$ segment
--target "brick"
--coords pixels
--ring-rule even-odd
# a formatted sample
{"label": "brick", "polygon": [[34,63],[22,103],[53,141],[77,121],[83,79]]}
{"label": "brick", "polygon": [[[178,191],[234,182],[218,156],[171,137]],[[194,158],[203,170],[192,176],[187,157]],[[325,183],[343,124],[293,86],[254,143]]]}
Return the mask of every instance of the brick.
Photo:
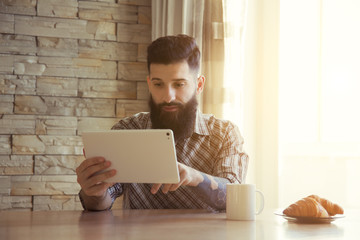
{"label": "brick", "polygon": [[[96,78],[115,79],[117,74],[117,65],[115,61],[108,61],[96,59],[78,58],[70,58],[48,57],[44,57],[26,56],[16,55],[14,61],[15,70],[15,74],[24,75],[50,76],[69,77],[83,77]],[[0,58],[1,61],[1,55]]]}
{"label": "brick", "polygon": [[81,117],[78,121],[78,135],[82,135],[83,132],[89,131],[106,130],[110,130],[114,124],[115,125],[119,120],[119,118],[90,118],[86,117],[86,118]]}
{"label": "brick", "polygon": [[48,211],[77,210],[83,210],[79,199],[78,196],[58,196],[54,195],[56,196],[34,196],[33,210],[36,211]]}
{"label": "brick", "polygon": [[89,0],[87,1],[96,2],[104,2],[111,3],[115,3],[118,1],[116,0]]}
{"label": "brick", "polygon": [[14,56],[10,55],[1,55],[0,53],[0,74],[13,74],[14,68]]}
{"label": "brick", "polygon": [[116,41],[116,23],[107,22],[89,21],[88,21],[86,29],[88,33],[89,33],[93,35],[95,40],[107,40]]}
{"label": "brick", "polygon": [[0,52],[3,53],[11,54],[32,55],[36,55],[36,42],[35,37],[29,36],[18,35],[8,34],[0,34]]}
{"label": "brick", "polygon": [[116,117],[122,118],[125,117],[131,116],[139,112],[144,112],[149,111],[148,103],[147,101],[133,100],[117,100],[116,105]]}
{"label": "brick", "polygon": [[32,197],[30,196],[1,196],[0,194],[0,210],[28,210],[28,211],[32,210]]}
{"label": "brick", "polygon": [[11,114],[13,113],[14,105],[14,99],[13,95],[0,95],[0,114]]}
{"label": "brick", "polygon": [[138,62],[147,62],[147,48],[149,44],[138,44],[137,61]]}
{"label": "brick", "polygon": [[12,146],[13,154],[25,155],[32,154],[52,154],[75,155],[82,155],[83,146],[81,137],[77,136],[59,136],[37,135],[13,135],[13,144]]}
{"label": "brick", "polygon": [[140,6],[138,12],[138,23],[141,24],[147,24],[151,25],[152,24],[151,11],[151,7],[148,7]]}
{"label": "brick", "polygon": [[70,39],[51,37],[37,37],[37,46],[38,46],[37,50],[38,56],[49,56],[68,57],[78,57],[78,40],[76,39]]}
{"label": "brick", "polygon": [[145,43],[151,43],[151,25],[145,24],[128,24],[118,23],[117,26],[117,41],[120,42]]}
{"label": "brick", "polygon": [[[5,175],[5,170],[10,161],[10,155],[0,155],[0,175]],[[1,193],[1,180],[2,180],[0,176],[0,195]]]}
{"label": "brick", "polygon": [[11,154],[11,136],[9,135],[0,135],[0,154]]}
{"label": "brick", "polygon": [[17,114],[46,114],[48,111],[48,107],[45,101],[42,97],[38,96],[25,96],[17,95],[15,99],[15,108],[14,112]]}
{"label": "brick", "polygon": [[[15,33],[18,34],[47,37],[69,38],[82,39],[95,39],[95,34],[97,30],[97,26],[93,24],[89,24],[86,20],[73,19],[53,18],[41,17],[19,16],[15,16]],[[92,27],[89,29],[87,28]]]}
{"label": "brick", "polygon": [[0,93],[3,94],[16,94],[23,95],[21,94],[31,95],[35,95],[36,93],[36,77],[34,76],[28,76],[8,75],[0,75]]}
{"label": "brick", "polygon": [[46,64],[39,64],[38,61],[38,57],[34,56],[29,56],[15,55],[14,58],[14,73],[20,75],[34,75],[38,76],[43,74],[46,68]]}
{"label": "brick", "polygon": [[72,175],[76,174],[76,169],[84,159],[84,156],[80,155],[79,156],[57,155],[43,155],[39,156],[35,156],[35,174],[40,175]]}
{"label": "brick", "polygon": [[9,196],[4,196],[0,195],[0,211],[3,210],[8,210],[12,208],[12,206],[9,200],[8,201]]}
{"label": "brick", "polygon": [[3,33],[14,33],[14,15],[8,14],[1,14],[0,12],[0,32]]}
{"label": "brick", "polygon": [[39,137],[35,135],[14,135],[13,138],[12,149],[14,154],[42,154],[46,152],[46,147],[45,145]]}
{"label": "brick", "polygon": [[33,114],[38,115],[61,116],[81,116],[85,117],[89,116],[96,117],[115,117],[115,101],[111,99],[95,99],[77,98],[55,97],[26,96],[16,96],[15,103],[15,113],[20,114]]}
{"label": "brick", "polygon": [[37,80],[37,88],[36,90],[38,95],[47,96],[75,96],[75,98],[78,94],[78,79],[76,78],[72,78],[52,77],[38,77]]}
{"label": "brick", "polygon": [[136,61],[137,57],[137,44],[129,43],[123,43],[103,41],[87,40],[79,40],[79,58],[92,58],[108,60],[125,61]]}
{"label": "brick", "polygon": [[11,181],[10,177],[8,176],[0,176],[0,197],[6,195],[10,195]]}
{"label": "brick", "polygon": [[118,65],[118,79],[123,80],[138,80],[146,81],[146,78],[148,74],[147,66],[146,63],[136,62],[119,62]]}
{"label": "brick", "polygon": [[77,118],[75,117],[50,116],[49,116],[38,116],[36,120],[35,133],[35,134],[40,135],[56,135],[75,136],[77,133]]}
{"label": "brick", "polygon": [[36,0],[10,0],[12,1],[7,0],[3,0],[1,1],[0,2],[0,12],[5,13],[17,14],[26,15],[36,15]]}
{"label": "brick", "polygon": [[123,4],[138,5],[151,6],[151,0],[118,0],[118,3]]}
{"label": "brick", "polygon": [[98,2],[81,1],[79,4],[79,18],[82,19],[100,21],[108,21],[128,23],[137,23],[137,12],[138,10],[136,6],[122,5],[112,3],[102,2]]}
{"label": "brick", "polygon": [[39,57],[39,64],[43,64],[47,66],[43,73],[44,76],[74,77],[85,78],[95,78],[112,79],[116,79],[117,71],[117,65],[115,61],[106,61],[98,59],[76,58],[68,58],[46,57]]}
{"label": "brick", "polygon": [[10,155],[12,156],[6,155],[0,155],[0,176],[1,174],[10,175],[16,175],[33,174],[33,160],[32,156],[24,155],[25,156],[19,155]]}
{"label": "brick", "polygon": [[38,1],[37,6],[37,15],[40,16],[52,17],[67,18],[77,18],[78,8],[78,4],[77,0],[60,0],[62,1],[54,0],[36,0]]}
{"label": "brick", "polygon": [[140,100],[148,100],[150,96],[147,82],[137,82],[137,99]]}
{"label": "brick", "polygon": [[96,98],[106,98],[129,99],[136,99],[136,91],[137,89],[136,82],[126,81],[112,80],[90,79],[79,79],[79,96],[83,97]]}
{"label": "brick", "polygon": [[55,176],[11,176],[11,195],[15,196],[38,195],[74,195],[78,193],[80,189],[80,187],[76,180],[76,175],[59,175]]}
{"label": "brick", "polygon": [[0,115],[0,134],[34,134],[35,132],[35,116],[23,115]]}

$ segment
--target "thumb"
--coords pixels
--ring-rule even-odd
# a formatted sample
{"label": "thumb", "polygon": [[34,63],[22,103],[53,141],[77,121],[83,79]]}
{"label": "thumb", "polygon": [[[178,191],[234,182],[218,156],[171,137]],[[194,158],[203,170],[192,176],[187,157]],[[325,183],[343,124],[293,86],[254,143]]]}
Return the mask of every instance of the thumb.
{"label": "thumb", "polygon": [[160,188],[162,184],[153,184],[151,189],[151,193],[154,194],[156,194]]}

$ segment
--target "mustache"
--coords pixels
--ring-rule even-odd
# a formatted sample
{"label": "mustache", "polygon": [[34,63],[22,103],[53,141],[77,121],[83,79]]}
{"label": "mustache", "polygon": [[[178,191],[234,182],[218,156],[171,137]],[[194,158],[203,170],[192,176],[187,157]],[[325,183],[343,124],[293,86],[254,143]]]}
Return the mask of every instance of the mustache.
{"label": "mustache", "polygon": [[171,106],[182,106],[182,104],[180,103],[175,102],[171,102],[169,103],[164,103],[158,104],[158,107]]}

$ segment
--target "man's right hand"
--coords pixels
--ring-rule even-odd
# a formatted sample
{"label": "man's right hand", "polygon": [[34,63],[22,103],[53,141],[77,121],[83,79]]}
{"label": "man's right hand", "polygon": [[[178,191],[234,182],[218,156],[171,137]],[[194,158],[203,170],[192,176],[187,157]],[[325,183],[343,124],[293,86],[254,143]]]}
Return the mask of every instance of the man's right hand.
{"label": "man's right hand", "polygon": [[95,158],[90,158],[83,161],[76,170],[77,176],[77,180],[81,187],[83,192],[88,196],[93,197],[106,197],[107,189],[115,183],[111,183],[103,182],[108,179],[116,174],[116,170],[113,169],[99,173],[99,172],[107,169],[111,166],[111,162],[106,160],[101,157],[93,157]]}

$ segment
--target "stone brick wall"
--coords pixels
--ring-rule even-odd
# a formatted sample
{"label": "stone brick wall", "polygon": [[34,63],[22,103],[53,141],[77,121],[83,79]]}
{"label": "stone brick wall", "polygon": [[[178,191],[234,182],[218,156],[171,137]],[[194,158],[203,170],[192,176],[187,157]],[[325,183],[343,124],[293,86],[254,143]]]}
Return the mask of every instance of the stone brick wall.
{"label": "stone brick wall", "polygon": [[81,133],[88,130],[108,129],[121,118],[140,111],[147,111],[148,92],[146,82],[146,47],[151,41],[151,0],[0,0],[0,210],[65,210],[82,209],[77,194],[80,188],[76,181],[75,169],[83,159]]}

